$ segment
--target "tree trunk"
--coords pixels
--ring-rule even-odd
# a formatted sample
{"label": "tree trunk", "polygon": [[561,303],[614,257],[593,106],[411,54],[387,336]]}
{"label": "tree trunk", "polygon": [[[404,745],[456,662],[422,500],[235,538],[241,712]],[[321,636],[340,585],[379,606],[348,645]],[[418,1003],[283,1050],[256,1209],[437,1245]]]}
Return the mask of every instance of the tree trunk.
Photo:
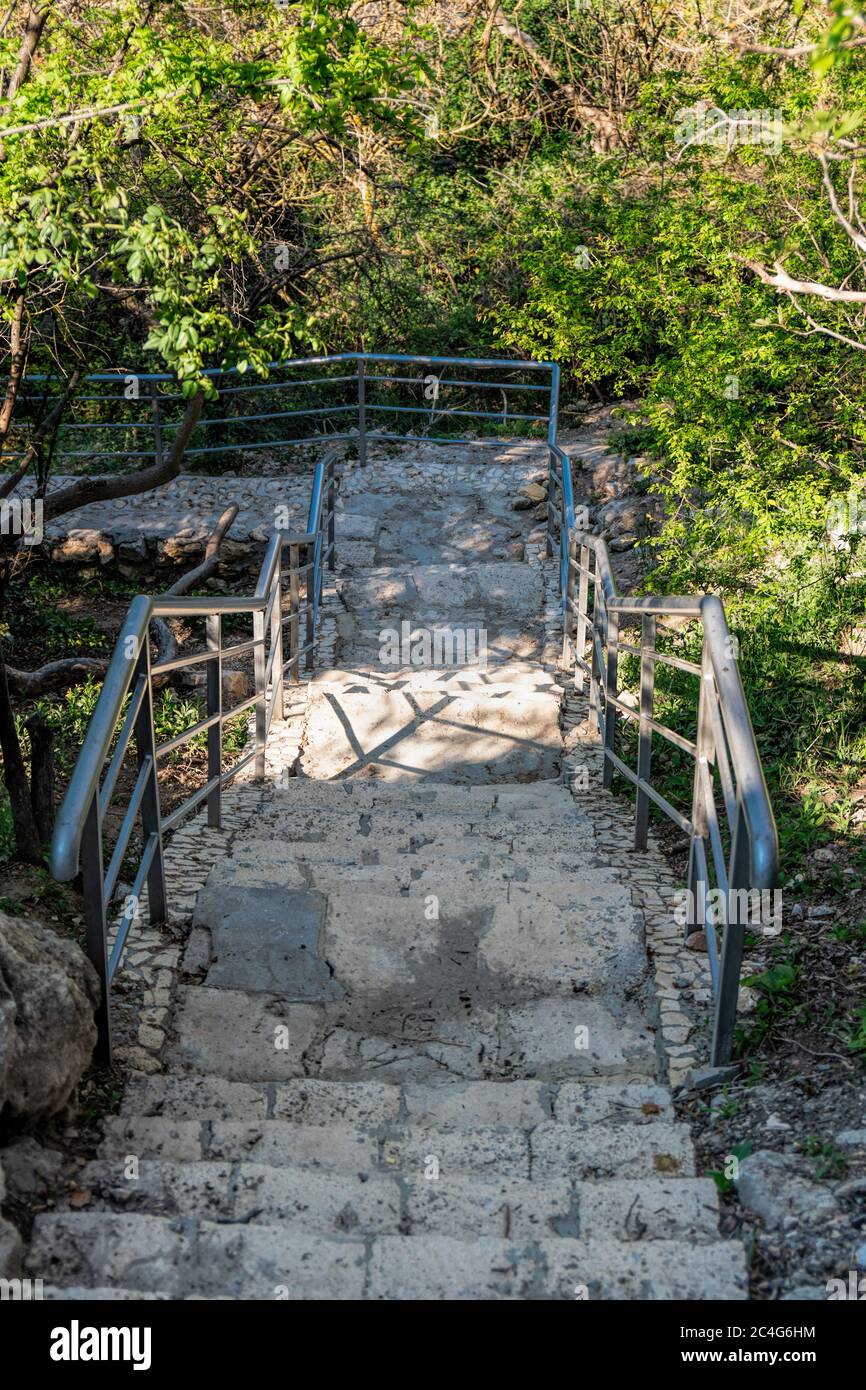
{"label": "tree trunk", "polygon": [[42,845],[47,847],[51,837],[54,815],[55,770],[54,765],[54,734],[41,714],[36,713],[27,720],[25,726],[30,736],[31,750],[30,798],[33,816]]}
{"label": "tree trunk", "polygon": [[42,855],[40,838],[30,798],[30,789],[25,765],[12,710],[4,663],[0,660],[0,748],[3,758],[3,774],[10,801],[17,856],[24,861],[31,863],[41,863]]}

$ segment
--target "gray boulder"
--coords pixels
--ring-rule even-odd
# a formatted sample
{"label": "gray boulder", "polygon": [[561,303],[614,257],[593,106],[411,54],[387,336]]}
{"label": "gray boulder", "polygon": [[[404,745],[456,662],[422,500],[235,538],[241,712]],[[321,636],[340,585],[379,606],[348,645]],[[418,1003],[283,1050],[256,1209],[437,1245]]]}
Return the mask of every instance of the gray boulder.
{"label": "gray boulder", "polygon": [[100,994],[96,974],[78,946],[35,921],[11,917],[0,911],[0,1112],[33,1121],[63,1110],[91,1057],[96,1038],[94,1012]]}
{"label": "gray boulder", "polygon": [[[20,1271],[23,1248],[20,1236],[16,1228],[9,1222],[0,1217],[0,1278],[9,1278],[16,1277]],[[6,1198],[4,1174],[2,1164],[0,1162],[0,1208]]]}
{"label": "gray boulder", "polygon": [[759,1217],[766,1228],[780,1228],[792,1217],[807,1225],[822,1223],[836,1213],[837,1204],[831,1191],[806,1177],[797,1158],[772,1151],[759,1151],[745,1158],[740,1165],[736,1186],[741,1207]]}

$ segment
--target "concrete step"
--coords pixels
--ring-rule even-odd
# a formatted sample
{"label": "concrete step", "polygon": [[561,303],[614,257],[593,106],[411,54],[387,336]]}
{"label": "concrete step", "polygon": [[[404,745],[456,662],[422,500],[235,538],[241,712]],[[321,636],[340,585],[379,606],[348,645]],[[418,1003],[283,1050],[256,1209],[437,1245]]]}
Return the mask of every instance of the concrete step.
{"label": "concrete step", "polygon": [[422,813],[406,808],[385,811],[354,808],[300,810],[264,807],[249,832],[243,832],[237,842],[240,846],[252,842],[262,857],[278,858],[295,850],[323,844],[342,853],[355,848],[362,854],[384,849],[412,853],[441,847],[446,854],[464,844],[481,852],[534,853],[543,843],[552,851],[594,848],[593,824],[582,807],[562,808],[527,816],[495,811],[480,811]]}
{"label": "concrete step", "polygon": [[432,1001],[427,986],[396,986],[389,995],[368,1000],[363,994],[331,1003],[304,1002],[269,991],[252,992],[224,986],[181,987],[178,991],[172,1038],[164,1058],[168,1067],[245,1082],[284,1082],[307,1075],[312,1068],[320,1078],[343,1081],[424,1082],[436,1080],[486,1080],[537,1079],[551,1083],[600,1079],[633,1082],[655,1081],[659,1069],[656,1040],[638,1003],[616,995],[543,997],[518,1004],[478,1002],[450,977]]}
{"label": "concrete step", "polygon": [[469,1238],[496,1236],[523,1240],[554,1235],[648,1240],[682,1238],[706,1241],[718,1239],[718,1196],[712,1180],[656,1178],[573,1183],[566,1178],[544,1181],[454,1174],[426,1177],[334,1173],[289,1166],[279,1168],[253,1163],[142,1161],[131,1179],[126,1160],[89,1162],[78,1175],[78,1186],[94,1193],[90,1210],[119,1209],[163,1216],[264,1225],[287,1221],[292,1232],[358,1236],[437,1234]]}
{"label": "concrete step", "polygon": [[111,1117],[104,1122],[103,1158],[165,1159],[176,1162],[216,1161],[230,1164],[245,1162],[355,1174],[393,1173],[423,1179],[433,1157],[443,1178],[465,1174],[541,1180],[694,1176],[694,1157],[688,1127],[662,1118],[649,1125],[590,1126],[579,1129],[547,1120],[529,1132],[513,1126],[476,1126],[456,1130],[424,1125],[392,1126],[386,1134],[340,1122],[325,1126],[270,1120],[252,1123],[234,1120],[206,1122],[153,1118]]}
{"label": "concrete step", "polygon": [[384,1236],[367,1243],[359,1239],[336,1239],[290,1232],[281,1226],[229,1225],[197,1220],[182,1223],[155,1216],[82,1212],[37,1216],[29,1263],[31,1274],[48,1282],[158,1292],[182,1299],[191,1295],[237,1299],[346,1300],[612,1299],[633,1301],[683,1299],[744,1300],[748,1294],[743,1249],[738,1243],[720,1241],[704,1244],[680,1240],[636,1242],[565,1237],[525,1242],[484,1237],[468,1242],[446,1236]]}
{"label": "concrete step", "polygon": [[433,691],[409,693],[338,693],[312,689],[307,707],[301,765],[306,776],[322,779],[351,775],[372,775],[385,782],[440,781],[459,783],[501,783],[557,775],[561,753],[558,696],[521,691],[493,698],[471,694],[451,695]]}
{"label": "concrete step", "polygon": [[489,659],[482,665],[463,665],[439,668],[412,666],[389,668],[367,665],[354,668],[331,668],[316,672],[310,688],[361,693],[375,691],[431,691],[498,695],[522,689],[561,696],[563,686],[556,677],[535,663],[504,660],[496,661]]}
{"label": "concrete step", "polygon": [[440,623],[459,625],[453,615],[466,612],[490,612],[535,618],[542,609],[544,601],[543,576],[538,568],[520,561],[476,565],[468,564],[416,564],[380,566],[356,572],[347,588],[346,601],[350,611],[370,611],[376,613],[399,613],[409,619],[413,613],[438,614]]}
{"label": "concrete step", "polygon": [[423,839],[427,836],[452,837],[468,834],[489,840],[506,839],[517,842],[553,832],[573,838],[590,837],[592,824],[585,805],[574,800],[542,802],[528,806],[505,797],[501,806],[491,808],[472,797],[468,804],[459,808],[403,804],[393,807],[379,803],[367,805],[352,798],[336,796],[333,804],[306,806],[299,801],[288,805],[276,800],[262,805],[255,831],[267,827],[267,838],[278,838],[280,842],[327,840],[347,841],[357,835],[373,843],[393,844],[410,835]]}
{"label": "concrete step", "polygon": [[[207,883],[252,887],[266,883],[281,885],[288,889],[308,888],[327,894],[336,889],[351,889],[358,894],[408,894],[417,897],[459,898],[467,906],[488,906],[494,897],[499,902],[516,900],[516,894],[524,892],[542,902],[568,904],[576,883],[547,875],[546,870],[534,865],[519,877],[510,861],[487,869],[462,861],[450,861],[446,867],[420,868],[413,856],[403,856],[398,864],[355,864],[290,860],[279,864],[272,859],[248,863],[241,856],[218,862]],[[580,857],[571,865],[578,886],[620,882],[622,876],[618,870],[597,866],[593,859]]]}
{"label": "concrete step", "polygon": [[[510,784],[464,785],[426,780],[422,783],[385,784],[372,778],[323,780],[298,775],[290,777],[274,788],[269,804],[278,808],[284,805],[337,809],[347,803],[365,810],[377,807],[396,810],[402,808],[477,813],[479,808],[499,810],[511,814],[525,810],[531,814],[553,808],[554,803],[566,811],[576,805],[568,788],[559,781],[542,779]],[[261,804],[260,788],[250,789],[249,796]]]}
{"label": "concrete step", "polygon": [[542,844],[523,841],[520,847],[512,851],[507,842],[481,840],[474,844],[471,836],[421,843],[407,835],[401,844],[399,840],[378,847],[361,835],[343,843],[310,841],[280,842],[271,840],[257,843],[250,838],[235,841],[231,860],[220,861],[219,874],[231,874],[231,866],[259,870],[262,875],[282,872],[289,883],[293,866],[324,864],[402,868],[413,878],[419,878],[427,871],[448,875],[463,864],[477,877],[483,874],[491,882],[498,878],[516,878],[523,881],[560,880],[571,874],[578,878],[583,868],[601,867],[599,854],[591,847],[552,844],[548,836]]}
{"label": "concrete step", "polygon": [[352,992],[377,992],[429,978],[431,990],[442,989],[456,955],[455,987],[469,988],[469,976],[478,975],[478,996],[503,1000],[506,994],[523,999],[539,993],[589,994],[637,990],[647,971],[641,915],[631,906],[630,890],[618,884],[600,884],[574,888],[568,915],[556,908],[505,903],[472,909],[451,894],[439,901],[433,921],[428,899],[415,896],[409,899],[331,891],[327,905],[322,949],[336,980]]}
{"label": "concrete step", "polygon": [[497,902],[495,893],[479,906],[471,905],[450,890],[442,900],[429,895],[357,894],[351,886],[325,895],[276,883],[233,883],[224,865],[219,876],[199,893],[193,923],[209,930],[209,959],[204,964],[206,985],[278,994],[311,1002],[342,998],[342,992],[373,1000],[408,985],[425,997],[472,997],[477,1005],[490,1007],[510,997],[517,1002],[537,995],[629,993],[638,989],[647,973],[642,916],[632,905],[630,889],[618,883],[574,885],[566,912],[556,906]]}
{"label": "concrete step", "polygon": [[213,1076],[182,1074],[137,1075],[127,1084],[120,1110],[125,1118],[163,1116],[176,1120],[203,1120],[238,1119],[252,1121],[278,1119],[311,1125],[345,1123],[372,1128],[401,1121],[462,1129],[479,1125],[509,1125],[527,1129],[552,1119],[584,1128],[597,1123],[646,1125],[673,1116],[668,1088],[655,1084],[547,1084],[532,1080],[417,1083],[402,1086],[374,1081],[343,1082],[304,1077],[280,1084],[230,1082]]}

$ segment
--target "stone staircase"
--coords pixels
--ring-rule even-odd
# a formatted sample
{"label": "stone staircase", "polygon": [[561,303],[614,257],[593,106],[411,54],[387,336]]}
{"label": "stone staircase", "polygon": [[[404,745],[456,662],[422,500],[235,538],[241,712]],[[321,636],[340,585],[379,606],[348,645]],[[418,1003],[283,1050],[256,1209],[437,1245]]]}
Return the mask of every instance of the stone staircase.
{"label": "stone staircase", "polygon": [[[538,471],[531,462],[446,467],[440,458],[406,473],[383,461],[343,479],[336,534],[351,537],[342,553],[335,662],[305,687],[299,774],[236,790],[244,814],[198,895],[159,1073],[133,1075],[117,1116],[107,1120],[100,1156],[77,1175],[94,1196],[85,1210],[48,1213],[36,1219],[29,1265],[56,1297],[292,1299],[737,1299],[747,1297],[743,1248],[719,1235],[715,1185],[697,1176],[688,1128],[672,1116],[640,911],[596,838],[592,820],[560,779],[562,691],[556,680],[555,568],[545,563],[535,519],[509,509],[516,484]],[[410,625],[486,628],[487,664],[428,670],[383,663],[381,632]],[[471,557],[453,558],[466,533],[475,539]]]}

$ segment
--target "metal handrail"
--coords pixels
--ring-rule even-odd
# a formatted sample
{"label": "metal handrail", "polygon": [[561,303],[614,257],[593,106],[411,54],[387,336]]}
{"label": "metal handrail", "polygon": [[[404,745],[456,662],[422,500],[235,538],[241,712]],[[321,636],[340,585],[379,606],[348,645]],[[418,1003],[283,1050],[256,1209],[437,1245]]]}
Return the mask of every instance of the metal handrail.
{"label": "metal handrail", "polygon": [[[217,398],[238,396],[240,403],[247,394],[349,385],[349,400],[320,406],[303,401],[304,409],[253,410],[249,414],[220,412],[213,416],[202,413],[184,454],[187,458],[312,443],[357,441],[362,463],[365,456],[369,413],[398,419],[406,414],[428,417],[423,437],[433,443],[454,443],[454,437],[432,433],[432,423],[449,419],[547,424],[554,443],[560,371],[556,363],[497,358],[457,358],[385,353],[345,353],[268,363],[268,371],[284,374],[314,368],[353,366],[353,371],[288,380],[245,381],[237,368],[204,370],[202,375],[213,382]],[[165,404],[185,400],[182,394],[161,389],[177,380],[169,373],[120,372],[91,374],[82,379],[85,393],[89,382],[99,394],[80,394],[71,403],[106,403],[113,408],[134,407],[137,419],[64,420],[61,424],[54,459],[148,459],[159,464],[163,456],[165,435],[181,426],[182,418],[168,418]],[[368,364],[427,367],[437,379],[434,398],[421,404],[397,405],[370,397],[367,385],[375,383],[427,386],[429,376],[388,375],[367,371]],[[286,420],[289,435],[296,421],[312,419],[318,432],[289,438],[227,439],[227,429]],[[439,401],[439,393],[453,390],[502,391],[504,404],[503,412],[446,406]],[[63,433],[74,430],[77,443],[91,431],[130,431],[134,437],[116,448],[63,448]],[[539,392],[548,398],[536,413],[509,408],[507,392]],[[550,381],[466,380],[467,370],[545,375]],[[418,440],[419,434],[377,432],[377,438],[387,441]],[[129,400],[120,391],[132,376],[142,392]],[[44,394],[24,392],[17,397],[20,404],[44,402]],[[32,373],[27,382],[42,383],[48,394],[56,379]],[[497,447],[502,440],[480,439],[475,443]],[[208,443],[207,431],[216,427],[218,442]],[[460,369],[456,377],[447,380],[445,373],[450,368]],[[5,455],[11,465],[24,455],[19,453]],[[152,436],[152,447],[125,447],[149,442]],[[204,442],[196,443],[200,431]]]}
{"label": "metal handrail", "polygon": [[[716,595],[629,597],[618,593],[605,541],[577,526],[569,459],[552,439],[549,452],[548,553],[559,550],[563,635],[563,666],[574,665],[576,688],[582,692],[586,675],[590,676],[589,711],[602,740],[604,785],[610,787],[615,771],[636,787],[635,849],[646,849],[650,803],[654,804],[689,837],[686,935],[699,924],[706,932],[714,1006],[711,1065],[724,1067],[732,1055],[745,927],[756,915],[755,897],[775,888],[778,877],[778,836],[767,787],[723,606]],[[654,718],[655,668],[659,662],[699,678],[697,738],[693,743]],[[695,759],[691,816],[681,814],[651,783],[652,739],[656,734]],[[657,619],[666,616],[699,620],[703,631],[701,664],[691,663],[656,648]],[[640,657],[640,691],[637,711],[622,701],[618,681],[618,657],[622,651]],[[616,752],[617,722],[621,718],[638,723],[637,768],[630,768]],[[641,638],[639,647],[620,641],[620,618],[640,619]],[[713,773],[720,777],[723,806],[720,820]],[[730,850],[725,852],[722,823],[727,827]],[[716,918],[724,929],[720,950]]]}
{"label": "metal handrail", "polygon": [[[274,531],[269,538],[253,596],[243,597],[137,596],[131,603],[119,635],[88,730],[54,826],[50,864],[52,876],[66,882],[83,873],[86,949],[102,986],[97,1017],[97,1057],[106,1063],[112,1059],[110,992],[133,923],[138,917],[146,883],[150,922],[164,921],[167,907],[164,862],[164,835],[206,800],[210,827],[221,826],[223,789],[253,760],[257,779],[264,777],[267,739],[273,719],[283,720],[284,676],[298,682],[301,656],[312,670],[325,566],[335,568],[335,452],[331,452],[315,466],[307,531],[293,534]],[[153,709],[153,676],[201,664],[207,665],[207,715],[173,738],[156,745]],[[167,816],[161,813],[158,760],[202,732],[207,734],[208,769],[205,783]],[[154,618],[204,617],[207,647],[158,664],[150,660],[149,627]],[[139,770],[126,806],[107,870],[103,858],[104,826],[126,752],[134,741]],[[229,709],[223,708],[222,667],[224,658],[250,651],[254,652],[254,695]],[[254,747],[226,770],[221,765],[224,724],[255,707]],[[116,886],[136,824],[140,819],[142,846],[131,889],[126,896],[112,943],[108,925]],[[224,645],[221,619],[239,613],[253,615],[253,640]],[[282,580],[288,579],[289,605],[285,618],[282,612]],[[284,660],[283,623],[289,623],[289,651]],[[304,646],[299,640],[301,614],[307,616]],[[305,603],[300,603],[300,577],[305,576]],[[288,569],[283,563],[285,549],[290,553]]]}

